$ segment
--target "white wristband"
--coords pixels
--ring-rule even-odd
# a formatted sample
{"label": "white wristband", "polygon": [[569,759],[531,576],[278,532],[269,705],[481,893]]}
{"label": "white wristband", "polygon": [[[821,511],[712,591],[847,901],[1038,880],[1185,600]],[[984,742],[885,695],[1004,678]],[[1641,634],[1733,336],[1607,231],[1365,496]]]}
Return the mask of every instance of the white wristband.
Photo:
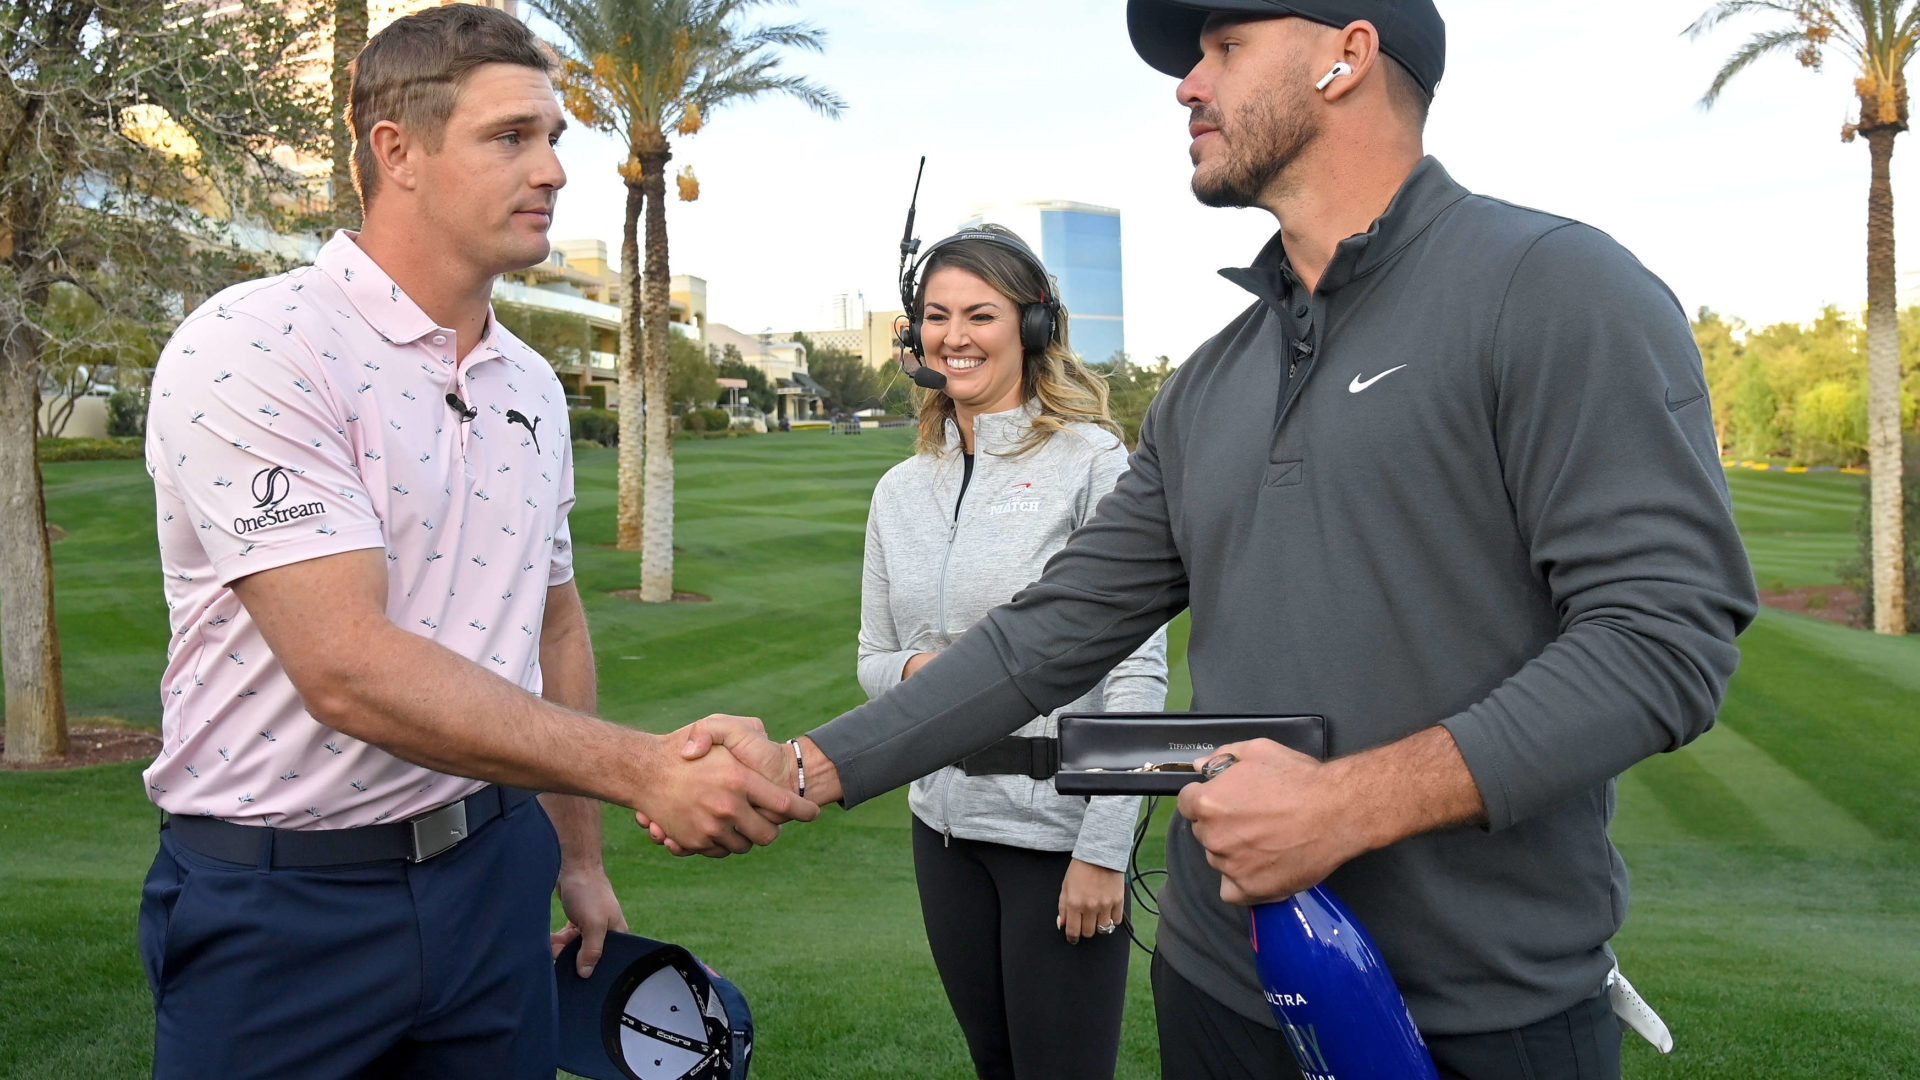
{"label": "white wristband", "polygon": [[788,740],[788,744],[792,747],[795,756],[797,775],[797,794],[804,798],[806,791],[804,763],[801,747],[797,738]]}

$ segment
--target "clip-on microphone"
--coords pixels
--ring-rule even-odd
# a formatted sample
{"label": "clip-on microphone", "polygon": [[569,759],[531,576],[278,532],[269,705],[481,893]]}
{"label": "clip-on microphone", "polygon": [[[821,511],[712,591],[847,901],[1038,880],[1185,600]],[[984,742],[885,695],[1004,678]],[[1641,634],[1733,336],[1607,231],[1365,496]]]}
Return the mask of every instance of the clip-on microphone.
{"label": "clip-on microphone", "polygon": [[[905,373],[916,385],[929,390],[943,390],[947,382],[946,375],[927,366],[924,361],[924,349],[919,337],[917,322],[911,315],[914,304],[911,260],[918,251],[921,243],[913,235],[918,190],[924,171],[925,155],[921,158],[900,247],[900,261],[899,282],[903,307],[908,313],[908,334],[898,336],[902,348],[911,351],[918,362],[916,368]],[[905,358],[903,354],[900,361],[905,372]]]}
{"label": "clip-on microphone", "polygon": [[470,422],[478,416],[477,408],[470,407],[454,393],[449,392],[445,397],[447,404],[459,417],[462,423]]}

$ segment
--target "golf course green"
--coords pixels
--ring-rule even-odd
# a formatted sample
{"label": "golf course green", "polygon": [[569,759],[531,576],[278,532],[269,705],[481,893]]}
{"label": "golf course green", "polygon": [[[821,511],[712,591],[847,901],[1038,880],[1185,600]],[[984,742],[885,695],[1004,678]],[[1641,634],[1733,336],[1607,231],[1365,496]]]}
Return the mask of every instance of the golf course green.
{"label": "golf course green", "polygon": [[[1634,874],[1631,916],[1616,945],[1624,970],[1672,1027],[1677,1048],[1665,1058],[1629,1035],[1625,1075],[1636,1078],[1920,1078],[1920,640],[1883,638],[1807,617],[1768,611],[1742,639],[1743,660],[1716,729],[1685,750],[1644,762],[1622,780],[1614,834]],[[612,595],[638,585],[638,557],[614,550],[614,452],[580,450],[574,530],[577,570],[595,640],[604,714],[658,732],[714,711],[759,714],[777,737],[798,733],[864,700],[853,676],[861,552],[869,495],[882,471],[911,451],[910,431],[870,431],[857,439],[812,432],[677,444],[677,587],[710,601],[647,606]],[[608,865],[634,931],[683,943],[744,989],[758,1026],[753,1076],[767,1080],[971,1076],[964,1046],[927,952],[913,883],[905,796],[898,792],[849,813],[831,808],[816,825],[791,827],[773,848],[724,861],[674,859],[648,842],[622,811],[607,812]],[[0,772],[0,1077],[114,1080],[146,1075],[152,1009],[133,941],[140,882],[153,853],[157,818],[132,763],[57,772]],[[137,460],[45,465],[48,513],[64,537],[55,547],[59,626],[71,715],[155,727],[166,623],[157,574],[151,483]],[[1767,587],[1833,583],[1835,565],[1853,553],[1859,477],[1744,472],[1730,478],[1759,579]],[[1119,1075],[1157,1076],[1157,1054],[1144,954],[1135,953]],[[1186,703],[1184,618],[1175,628],[1173,709]],[[1162,817],[1142,858],[1157,866]]]}

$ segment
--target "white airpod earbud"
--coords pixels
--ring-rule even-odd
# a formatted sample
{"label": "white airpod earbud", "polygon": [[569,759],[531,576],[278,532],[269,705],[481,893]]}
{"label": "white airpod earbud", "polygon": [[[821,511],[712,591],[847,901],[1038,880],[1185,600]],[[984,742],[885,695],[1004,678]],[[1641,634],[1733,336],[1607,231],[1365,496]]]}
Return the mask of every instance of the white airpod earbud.
{"label": "white airpod earbud", "polygon": [[1351,66],[1344,62],[1336,62],[1326,75],[1315,84],[1315,91],[1322,91],[1327,88],[1335,78],[1351,74]]}

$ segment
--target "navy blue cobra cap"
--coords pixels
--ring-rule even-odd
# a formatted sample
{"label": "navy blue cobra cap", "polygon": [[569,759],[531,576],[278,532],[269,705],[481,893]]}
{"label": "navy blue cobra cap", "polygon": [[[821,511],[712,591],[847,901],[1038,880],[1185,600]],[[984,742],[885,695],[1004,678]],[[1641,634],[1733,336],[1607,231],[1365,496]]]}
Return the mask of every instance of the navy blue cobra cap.
{"label": "navy blue cobra cap", "polygon": [[1129,0],[1127,8],[1128,30],[1135,49],[1152,68],[1183,79],[1201,59],[1200,34],[1207,17],[1218,12],[1255,18],[1300,17],[1338,28],[1360,20],[1371,22],[1379,33],[1380,49],[1403,66],[1429,95],[1433,94],[1445,67],[1445,24],[1431,0]]}
{"label": "navy blue cobra cap", "polygon": [[608,933],[602,957],[590,978],[581,979],[575,970],[580,941],[571,942],[555,960],[559,1008],[559,1066],[563,1071],[592,1080],[745,1080],[752,1049],[752,1019],[743,995],[730,983],[679,946],[629,934]]}

